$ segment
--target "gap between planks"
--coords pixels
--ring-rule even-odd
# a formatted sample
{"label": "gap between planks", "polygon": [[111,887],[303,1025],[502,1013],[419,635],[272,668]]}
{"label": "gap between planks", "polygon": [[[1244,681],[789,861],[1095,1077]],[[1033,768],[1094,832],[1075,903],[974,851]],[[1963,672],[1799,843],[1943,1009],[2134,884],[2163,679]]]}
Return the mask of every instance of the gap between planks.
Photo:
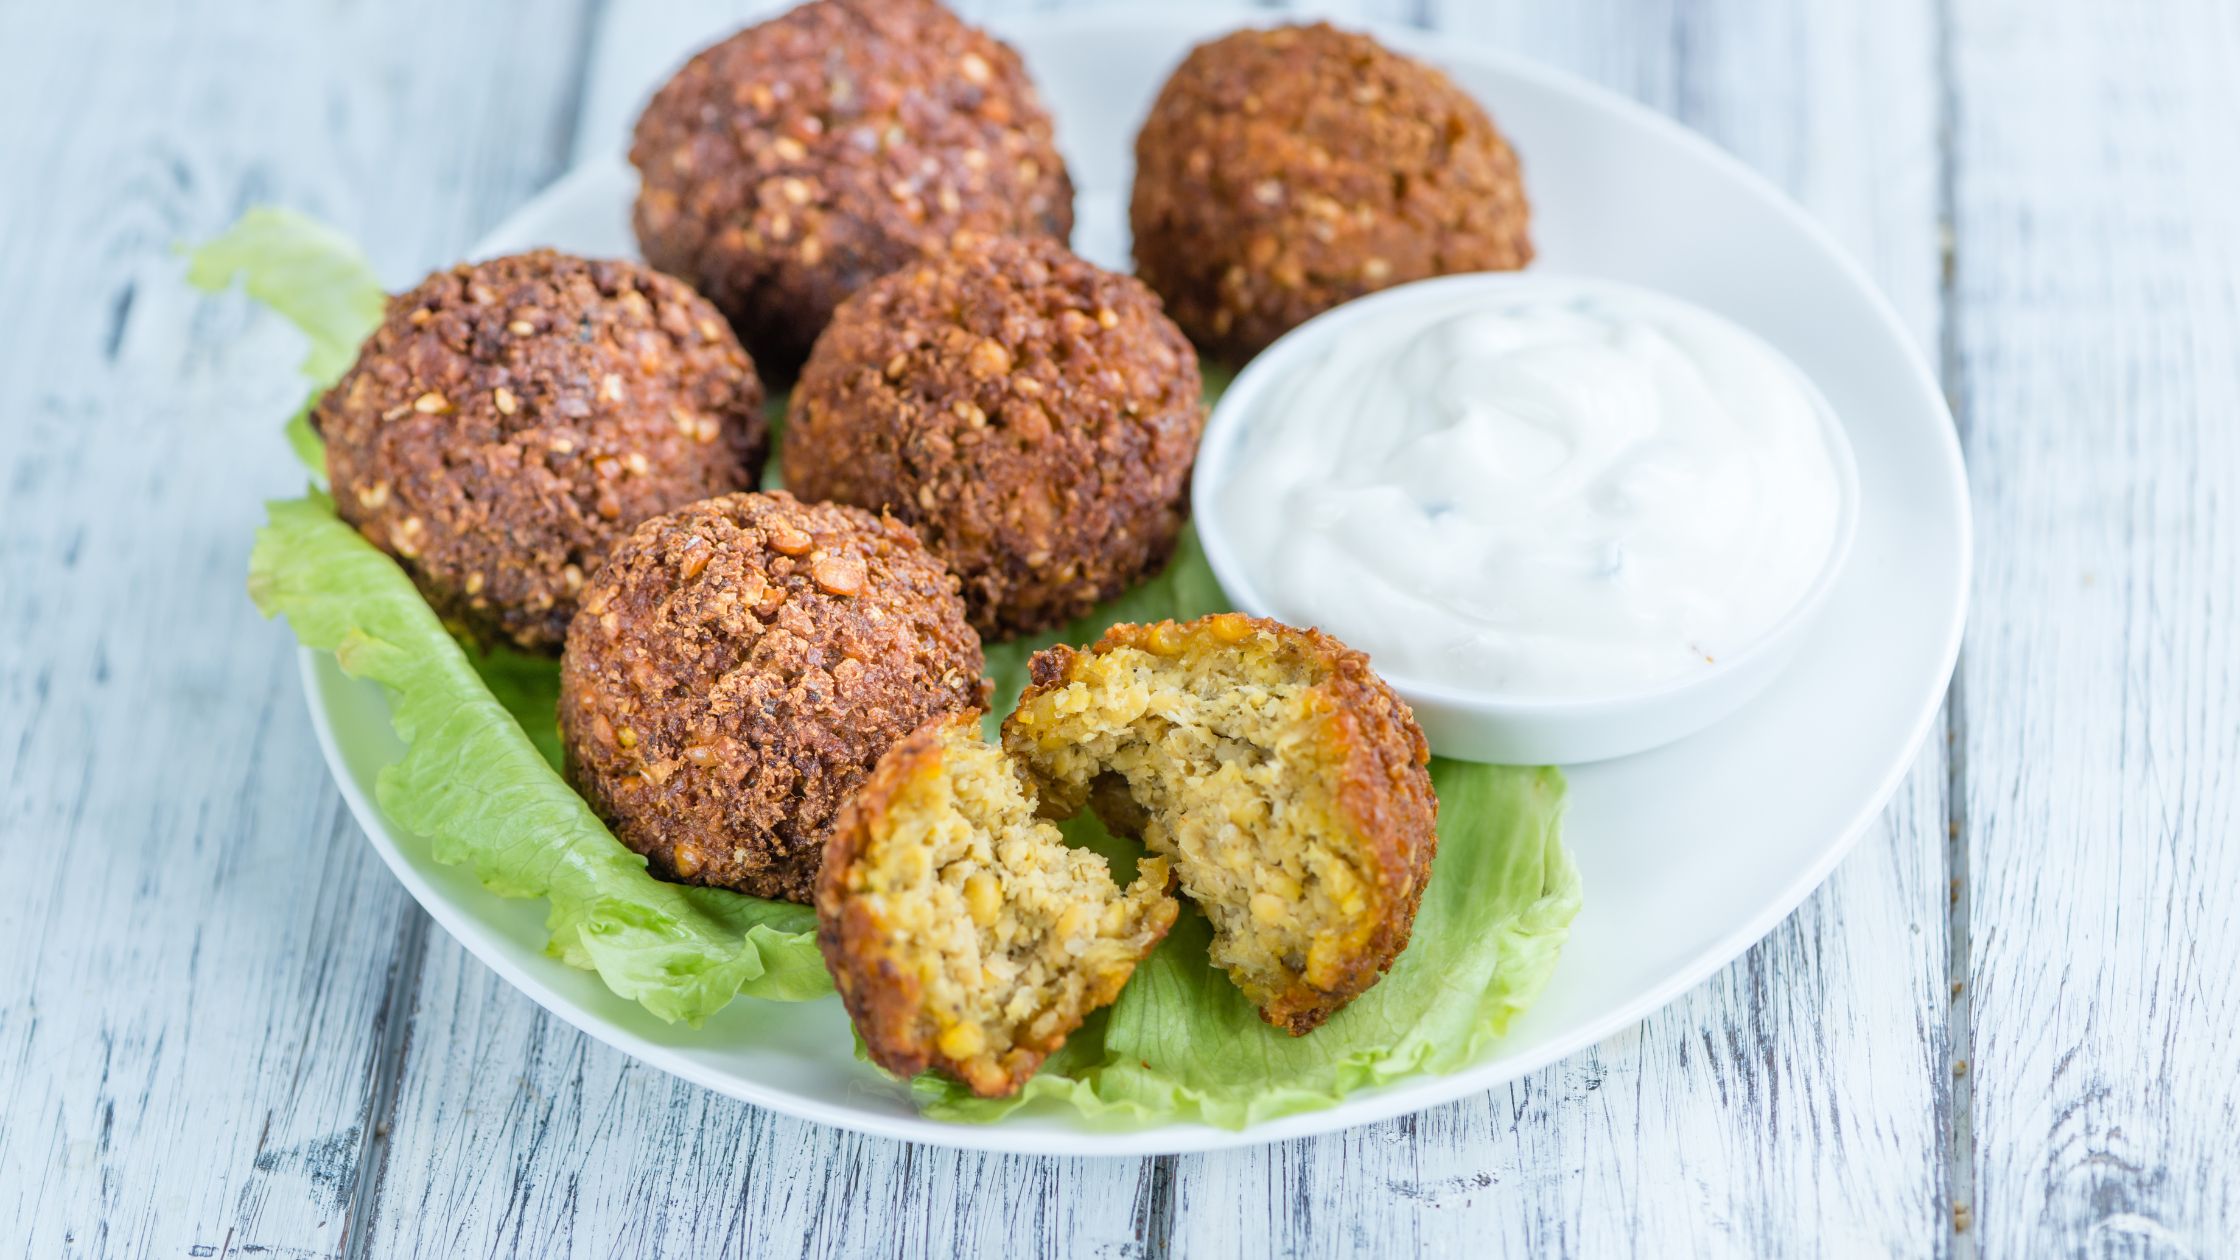
{"label": "gap between planks", "polygon": [[404,1074],[417,1004],[417,993],[427,951],[429,916],[415,904],[403,916],[374,1030],[378,1045],[371,1066],[373,1078],[343,1225],[343,1257],[354,1260],[371,1255],[372,1223],[388,1160],[390,1131]]}
{"label": "gap between planks", "polygon": [[[1930,1084],[1940,1103],[1942,1182],[1948,1218],[1931,1226],[1942,1236],[1935,1250],[1959,1260],[1973,1260],[1978,1251],[1974,1226],[1973,1031],[1970,969],[1973,955],[1968,881],[1970,874],[1966,745],[1968,711],[1960,661],[1956,658],[1945,701],[1946,805],[1945,869],[1948,877],[1946,915],[1947,975],[1950,985],[1944,1030],[1946,1054],[1930,1062],[1930,1071],[1945,1074]],[[1957,171],[1959,89],[1956,66],[1954,0],[1936,0],[1934,34],[1938,162],[1936,180],[1939,252],[1939,308],[1938,377],[1963,450],[1967,440],[1959,323]]]}

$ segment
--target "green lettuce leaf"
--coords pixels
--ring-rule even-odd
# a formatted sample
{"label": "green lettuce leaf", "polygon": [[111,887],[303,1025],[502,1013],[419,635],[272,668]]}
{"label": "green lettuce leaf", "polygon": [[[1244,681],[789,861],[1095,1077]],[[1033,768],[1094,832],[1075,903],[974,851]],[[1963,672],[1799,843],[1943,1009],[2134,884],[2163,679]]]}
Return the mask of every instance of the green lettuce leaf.
{"label": "green lettuce leaf", "polygon": [[289,420],[285,432],[293,451],[315,477],[325,477],[324,444],[308,422],[312,401],[353,363],[359,346],[383,318],[387,295],[362,252],[347,236],[309,217],[286,209],[260,207],[249,210],[225,233],[188,252],[187,282],[204,292],[219,293],[239,280],[251,297],[288,319],[308,338],[309,346],[300,370],[314,387],[312,398]]}
{"label": "green lettuce leaf", "polygon": [[338,379],[354,360],[360,344],[383,318],[387,294],[362,252],[347,236],[306,216],[279,208],[261,207],[249,210],[224,233],[188,252],[187,282],[206,292],[220,292],[239,280],[250,296],[292,322],[311,343],[301,371],[321,387]]}
{"label": "green lettuce leaf", "polygon": [[563,767],[563,748],[557,721],[559,686],[558,668],[553,660],[499,647],[485,651],[470,651],[471,662],[491,694],[515,720],[525,736],[553,769],[558,770]]}
{"label": "green lettuce leaf", "polygon": [[553,666],[517,656],[485,663],[518,705],[543,717],[528,727],[508,709],[398,566],[335,516],[325,495],[272,503],[251,557],[249,593],[266,615],[284,615],[304,645],[333,653],[346,673],[384,685],[405,755],[378,775],[376,799],[398,827],[427,840],[438,862],[469,865],[483,885],[502,896],[547,898],[551,953],[571,964],[596,970],[612,990],[668,1020],[702,1021],[739,993],[792,1001],[830,993],[830,983],[814,943],[814,913],[806,907],[661,882],[647,873],[644,859],[621,845],[556,771],[550,752],[526,732],[553,726]]}

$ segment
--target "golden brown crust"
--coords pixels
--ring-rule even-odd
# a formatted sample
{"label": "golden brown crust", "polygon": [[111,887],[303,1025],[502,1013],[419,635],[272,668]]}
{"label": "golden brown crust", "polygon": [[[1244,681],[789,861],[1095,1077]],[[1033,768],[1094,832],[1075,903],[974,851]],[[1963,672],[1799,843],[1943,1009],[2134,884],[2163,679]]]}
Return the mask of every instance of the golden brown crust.
{"label": "golden brown crust", "polygon": [[814,351],[792,399],[783,458],[786,483],[799,494],[890,512],[911,524],[960,579],[974,625],[987,635],[1006,638],[1064,623],[1128,589],[1166,564],[1187,515],[1189,477],[1205,415],[1196,354],[1143,284],[1085,263],[1052,240],[993,240],[889,275],[846,301]]}
{"label": "golden brown crust", "polygon": [[865,870],[896,819],[910,807],[906,800],[926,781],[943,773],[944,743],[954,739],[977,740],[978,713],[960,713],[934,718],[891,747],[840,813],[827,840],[815,892],[820,950],[869,1057],[888,1071],[907,1077],[931,1069],[961,1081],[983,1098],[1014,1095],[1091,1012],[1115,1001],[1137,961],[1149,954],[1174,923],[1178,906],[1167,898],[1147,920],[1147,932],[1124,967],[1088,973],[1081,1009],[1069,1019],[1008,1029],[1013,1041],[999,1053],[956,1055],[945,1052],[926,999],[913,942],[881,918],[871,898],[862,896]]}
{"label": "golden brown crust", "polygon": [[778,491],[714,498],[644,523],[624,541],[586,591],[562,658],[560,719],[571,781],[628,847],[646,856],[657,876],[807,902],[832,819],[890,745],[933,716],[984,707],[983,658],[950,577],[905,526],[836,504],[806,504]]}
{"label": "golden brown crust", "polygon": [[703,50],[657,92],[638,122],[630,157],[643,179],[633,221],[646,256],[655,266],[687,278],[726,312],[767,373],[790,378],[841,300],[867,282],[915,259],[944,250],[959,232],[1068,236],[1072,225],[1072,189],[1043,108],[1016,52],[930,0],[815,0]]}
{"label": "golden brown crust", "polygon": [[869,906],[853,896],[857,863],[873,842],[873,833],[915,779],[940,773],[942,733],[955,721],[978,722],[977,714],[936,717],[890,748],[838,815],[827,841],[815,891],[820,952],[872,1061],[896,1075],[913,1076],[934,1065],[939,1054],[932,1032],[922,1018],[923,1001],[916,969],[891,951],[891,935]]}
{"label": "golden brown crust", "polygon": [[635,264],[538,251],[452,267],[393,299],[350,370],[318,401],[310,421],[323,437],[337,512],[402,564],[439,615],[475,636],[549,654],[558,651],[582,585],[614,543],[640,521],[698,499],[745,488],[759,475],[768,443],[760,385],[752,365],[715,309],[681,283]]}
{"label": "golden brown crust", "polygon": [[1340,302],[1402,282],[1448,273],[1519,268],[1530,260],[1529,213],[1515,155],[1480,105],[1439,72],[1361,35],[1319,24],[1237,32],[1194,49],[1162,89],[1137,140],[1131,216],[1138,273],[1165,298],[1169,311],[1205,352],[1239,363],[1302,321]]}
{"label": "golden brown crust", "polygon": [[[1406,704],[1373,671],[1366,656],[1323,633],[1237,613],[1222,613],[1191,621],[1115,625],[1086,653],[1062,645],[1037,653],[1030,663],[1031,682],[1018,705],[1025,712],[1037,697],[1069,686],[1091,657],[1134,647],[1156,656],[1178,658],[1200,653],[1262,652],[1313,679],[1314,707],[1327,715],[1303,753],[1302,775],[1334,783],[1338,815],[1347,833],[1334,839],[1363,861],[1372,878],[1371,929],[1328,986],[1299,981],[1261,1004],[1263,1019],[1296,1035],[1312,1030],[1377,981],[1406,946],[1435,853],[1437,802],[1428,771],[1429,746]],[[1105,805],[1093,787],[1085,799],[1037,778],[1044,800],[1064,813],[1090,803],[1115,830],[1133,827],[1127,809]],[[1032,776],[1033,758],[1021,757]]]}

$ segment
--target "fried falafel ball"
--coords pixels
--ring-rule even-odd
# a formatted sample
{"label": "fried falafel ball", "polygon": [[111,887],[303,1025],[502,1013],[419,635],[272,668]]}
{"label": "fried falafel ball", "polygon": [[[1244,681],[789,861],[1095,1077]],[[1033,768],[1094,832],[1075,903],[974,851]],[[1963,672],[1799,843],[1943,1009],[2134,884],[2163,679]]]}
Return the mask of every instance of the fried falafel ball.
{"label": "fried falafel ball", "polygon": [[1189,477],[1205,415],[1196,354],[1150,291],[1134,279],[1101,270],[1048,239],[991,239],[890,274],[845,303],[819,343],[793,395],[782,457],[785,482],[798,493],[891,512],[912,525],[960,579],[974,625],[991,638],[1007,638],[1065,623],[1164,567],[1187,517]]}
{"label": "fried falafel ball", "polygon": [[656,93],[637,124],[630,158],[643,177],[633,220],[644,254],[658,268],[685,277],[723,309],[766,373],[789,379],[842,299],[877,276],[948,247],[959,232],[1068,236],[1072,225],[1072,188],[1045,112],[1016,52],[932,0],[814,0],[701,51]]}
{"label": "fried falafel ball", "polygon": [[644,523],[619,545],[585,592],[561,662],[560,721],[569,780],[627,845],[665,879],[808,903],[832,820],[888,747],[933,716],[984,707],[983,656],[950,576],[906,527],[854,508],[801,501],[781,492],[736,494],[702,501]]}
{"label": "fried falafel ball", "polygon": [[439,615],[476,638],[542,653],[558,652],[583,584],[615,541],[646,517],[755,483],[768,448],[762,389],[752,364],[716,310],[681,283],[629,262],[588,260],[543,250],[452,267],[389,300],[384,320],[363,345],[355,364],[316,403],[309,421],[322,438],[337,513],[401,564]]}
{"label": "fried falafel ball", "polygon": [[1316,1027],[1377,981],[1406,945],[1436,847],[1436,799],[1427,768],[1429,747],[1406,705],[1371,670],[1365,656],[1318,632],[1228,612],[1183,624],[1117,625],[1087,652],[1057,646],[1033,657],[1032,682],[1004,727],[1004,743],[1052,816],[1068,816],[1088,803],[1114,831],[1139,836],[1150,850],[1172,860],[1182,890],[1207,916],[1214,931],[1210,953],[1269,1023],[1298,1036]]}
{"label": "fried falafel ball", "polygon": [[1172,315],[1207,354],[1240,363],[1310,316],[1355,297],[1403,282],[1449,273],[1522,268],[1530,259],[1528,209],[1516,156],[1482,107],[1441,72],[1360,35],[1318,24],[1238,32],[1195,48],[1162,88],[1137,139],[1131,217],[1138,274],[1163,296]]}
{"label": "fried falafel ball", "polygon": [[977,715],[959,714],[933,721],[890,749],[835,823],[817,885],[819,942],[829,970],[872,1059],[905,1077],[935,1067],[985,1097],[1013,1095],[1089,1013],[1114,1001],[1134,969],[1169,931],[1178,914],[1165,858],[1145,857],[1131,885],[1120,889],[1102,855],[1067,845],[1055,825],[1037,815],[1035,799],[1000,749],[981,740]]}

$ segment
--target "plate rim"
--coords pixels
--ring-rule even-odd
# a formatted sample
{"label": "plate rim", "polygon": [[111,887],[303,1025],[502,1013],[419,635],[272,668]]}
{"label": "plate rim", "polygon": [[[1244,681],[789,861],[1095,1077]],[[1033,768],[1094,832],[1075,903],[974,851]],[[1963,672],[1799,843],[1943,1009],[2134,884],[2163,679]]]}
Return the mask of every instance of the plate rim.
{"label": "plate rim", "polygon": [[[1936,683],[1920,705],[1903,748],[1852,818],[1787,887],[1632,1000],[1522,1053],[1494,1056],[1450,1074],[1414,1077],[1357,1093],[1331,1107],[1289,1115],[1233,1130],[1193,1121],[1172,1121],[1130,1129],[1040,1128],[938,1121],[918,1114],[885,1116],[713,1071],[582,1007],[484,941],[491,929],[421,875],[403,853],[376,802],[348,770],[325,696],[329,678],[356,686],[327,653],[298,645],[299,674],[312,724],[332,779],[366,838],[418,905],[466,950],[540,1007],[631,1058],[717,1093],[789,1116],[855,1133],[962,1150],[1076,1157],[1134,1157],[1240,1148],[1336,1131],[1416,1112],[1496,1087],[1599,1044],[1691,991],[1764,938],[1825,882],[1903,785],[1945,702],[1962,644],[1974,577],[1974,512],[1957,427],[1926,357],[1880,287],[1829,230],[1778,186],[1704,136],[1650,108],[1579,76],[1475,39],[1457,39],[1377,22],[1346,22],[1397,49],[1436,61],[1472,63],[1490,73],[1519,80],[1658,136],[1735,181],[1826,255],[1902,354],[1909,370],[1903,385],[1938,417],[1939,490],[1956,518],[1957,595],[1944,624]],[[1288,15],[1221,10],[1211,13],[1155,7],[1122,15],[1109,11],[1032,15],[988,24],[1004,37],[1079,37],[1098,30],[1140,32],[1148,19],[1198,39],[1210,32],[1276,24]],[[629,174],[621,159],[610,156],[574,166],[506,216],[500,226],[581,186]],[[479,257],[496,227],[467,252]]]}

